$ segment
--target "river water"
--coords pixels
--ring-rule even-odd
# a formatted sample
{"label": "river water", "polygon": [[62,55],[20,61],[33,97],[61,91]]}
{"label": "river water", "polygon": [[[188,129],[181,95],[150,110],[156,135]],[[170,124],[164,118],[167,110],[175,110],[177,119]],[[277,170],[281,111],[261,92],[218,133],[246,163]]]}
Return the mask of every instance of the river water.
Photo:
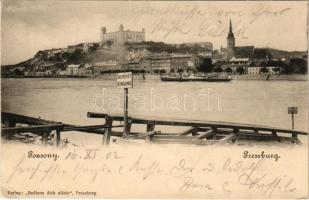
{"label": "river water", "polygon": [[[304,131],[308,131],[308,81],[264,81],[234,80],[228,83],[189,82],[183,83],[162,82],[158,80],[134,80],[134,87],[129,89],[129,115],[143,117],[165,119],[178,119],[199,120],[220,121],[262,125],[284,128],[291,128],[291,117],[287,112],[288,106],[298,106],[298,113],[295,117],[295,129]],[[87,119],[87,112],[103,112],[111,114],[123,114],[123,89],[117,88],[115,80],[92,79],[2,79],[2,110],[15,113],[73,124],[82,125],[99,124],[103,123],[103,119]]]}

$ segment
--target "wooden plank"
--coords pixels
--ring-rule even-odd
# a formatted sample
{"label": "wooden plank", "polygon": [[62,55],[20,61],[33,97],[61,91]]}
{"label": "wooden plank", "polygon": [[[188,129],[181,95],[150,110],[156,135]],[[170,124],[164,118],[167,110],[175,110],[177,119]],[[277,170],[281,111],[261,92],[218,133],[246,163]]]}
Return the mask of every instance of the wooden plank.
{"label": "wooden plank", "polygon": [[284,141],[294,142],[295,140],[296,139],[291,137],[275,136],[271,134],[238,134],[238,138],[241,139],[255,140],[264,141],[262,140],[267,141],[272,140],[281,142]]}
{"label": "wooden plank", "polygon": [[[154,131],[150,132],[133,132],[133,133],[129,135],[128,139],[144,139],[145,141],[145,137],[151,136],[152,137],[156,135],[160,135],[161,132],[159,131]],[[119,134],[118,132],[117,134]],[[113,133],[114,135],[114,132]]]}
{"label": "wooden plank", "polygon": [[221,139],[216,143],[214,144],[216,145],[220,145],[228,143],[236,139],[237,137],[235,133],[233,133]]}
{"label": "wooden plank", "polygon": [[63,125],[61,124],[51,124],[47,125],[38,125],[32,126],[14,127],[2,128],[1,131],[2,131],[2,135],[13,134],[22,133],[33,132],[38,133],[36,132],[41,132],[42,135],[43,133],[44,132],[54,130],[58,130],[62,129]]}
{"label": "wooden plank", "polygon": [[[88,112],[87,115],[88,118],[104,118],[109,115],[107,114],[102,113]],[[122,118],[123,120],[123,117]]]}
{"label": "wooden plank", "polygon": [[199,132],[205,132],[211,129],[211,127],[196,127],[196,130]]}
{"label": "wooden plank", "polygon": [[[208,127],[225,128],[234,128],[251,130],[266,131],[270,131],[270,132],[274,130],[277,132],[286,133],[292,133],[303,135],[308,135],[308,133],[303,131],[298,131],[286,129],[271,127],[254,125],[244,124],[229,123],[223,122],[212,122],[202,121],[198,122],[184,121],[179,120],[175,121],[169,120],[151,120],[135,118],[131,117],[132,123],[139,124],[148,124],[149,122],[153,123],[157,125],[181,126],[204,127]],[[88,113],[89,118],[90,117],[96,117],[100,118],[100,116],[104,116],[107,114],[100,113],[102,114],[96,113]],[[121,116],[112,116],[114,120],[119,121],[123,121],[123,117]]]}
{"label": "wooden plank", "polygon": [[196,134],[196,129],[197,131],[196,127],[189,127],[189,128],[179,133],[178,136],[184,135],[188,135],[192,133],[192,134]]}
{"label": "wooden plank", "polygon": [[35,125],[39,125],[56,124],[61,124],[61,122],[59,122],[47,120],[22,115],[16,114],[5,112],[1,112],[1,120],[3,121],[12,120],[16,122],[17,123],[28,124]]}
{"label": "wooden plank", "polygon": [[160,139],[186,139],[191,140],[195,138],[194,136],[180,135],[181,136],[177,135],[165,134],[166,135],[159,134],[157,134],[153,136],[153,138]]}
{"label": "wooden plank", "polygon": [[208,139],[214,136],[216,133],[212,128],[211,130],[209,130],[206,132],[195,137],[194,138],[195,140],[200,139],[201,139],[207,138]]}
{"label": "wooden plank", "polygon": [[210,145],[215,143],[219,140],[200,140],[184,139],[164,139],[153,137],[151,141],[152,143],[167,144],[188,144],[205,145]]}
{"label": "wooden plank", "polygon": [[61,131],[79,131],[83,130],[84,131],[93,130],[107,128],[113,128],[124,127],[124,125],[108,126],[104,124],[105,125],[99,125],[83,126],[76,126],[72,125],[68,126],[64,126],[63,130]]}

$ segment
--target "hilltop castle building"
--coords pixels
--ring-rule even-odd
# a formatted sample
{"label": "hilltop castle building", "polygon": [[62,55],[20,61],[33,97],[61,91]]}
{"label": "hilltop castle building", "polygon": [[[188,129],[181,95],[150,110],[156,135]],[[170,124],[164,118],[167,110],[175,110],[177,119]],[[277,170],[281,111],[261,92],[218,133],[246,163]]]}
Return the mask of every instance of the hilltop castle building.
{"label": "hilltop castle building", "polygon": [[137,31],[124,30],[124,28],[122,24],[121,24],[118,31],[112,32],[107,33],[106,27],[102,27],[101,30],[101,41],[103,44],[109,41],[110,42],[111,42],[114,44],[123,44],[126,42],[138,42],[145,41],[145,31],[144,27],[141,32]]}

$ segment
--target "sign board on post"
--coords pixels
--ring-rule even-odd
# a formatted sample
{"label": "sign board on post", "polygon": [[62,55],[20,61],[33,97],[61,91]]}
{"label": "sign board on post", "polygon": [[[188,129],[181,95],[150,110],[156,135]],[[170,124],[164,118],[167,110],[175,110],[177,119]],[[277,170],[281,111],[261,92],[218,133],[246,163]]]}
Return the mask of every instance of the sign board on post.
{"label": "sign board on post", "polygon": [[118,73],[117,82],[117,86],[124,89],[124,126],[123,137],[126,138],[128,137],[129,133],[128,115],[128,88],[133,88],[133,77],[132,72],[125,72],[123,73]]}
{"label": "sign board on post", "polygon": [[132,72],[125,72],[123,73],[118,73],[117,76],[117,86],[121,88],[132,88],[133,86],[133,79]]}
{"label": "sign board on post", "polygon": [[[296,107],[288,107],[288,114],[291,114],[292,120],[291,118],[292,122],[292,129],[294,129],[294,114],[297,114],[298,112],[298,108]],[[293,134],[293,137],[296,137],[296,134]]]}
{"label": "sign board on post", "polygon": [[288,107],[288,114],[297,114],[298,112],[298,108],[296,107]]}

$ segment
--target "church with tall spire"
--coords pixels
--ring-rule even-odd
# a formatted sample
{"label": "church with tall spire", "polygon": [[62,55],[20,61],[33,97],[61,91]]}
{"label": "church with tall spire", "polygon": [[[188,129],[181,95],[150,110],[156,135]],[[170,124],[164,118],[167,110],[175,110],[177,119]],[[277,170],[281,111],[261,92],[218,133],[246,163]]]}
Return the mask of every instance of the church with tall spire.
{"label": "church with tall spire", "polygon": [[232,28],[232,22],[230,18],[229,30],[227,38],[227,58],[230,59],[233,57],[235,57],[235,39]]}
{"label": "church with tall spire", "polygon": [[223,48],[221,47],[220,51],[223,56],[223,57],[225,60],[229,60],[233,58],[247,58],[251,57],[252,54],[254,49],[254,46],[236,46],[234,33],[233,32],[232,21],[230,18],[229,25],[229,29],[227,37],[227,43],[226,48]]}
{"label": "church with tall spire", "polygon": [[235,46],[235,39],[232,29],[232,23],[230,18],[229,33],[228,31],[227,42],[227,48],[229,49],[233,49]]}

